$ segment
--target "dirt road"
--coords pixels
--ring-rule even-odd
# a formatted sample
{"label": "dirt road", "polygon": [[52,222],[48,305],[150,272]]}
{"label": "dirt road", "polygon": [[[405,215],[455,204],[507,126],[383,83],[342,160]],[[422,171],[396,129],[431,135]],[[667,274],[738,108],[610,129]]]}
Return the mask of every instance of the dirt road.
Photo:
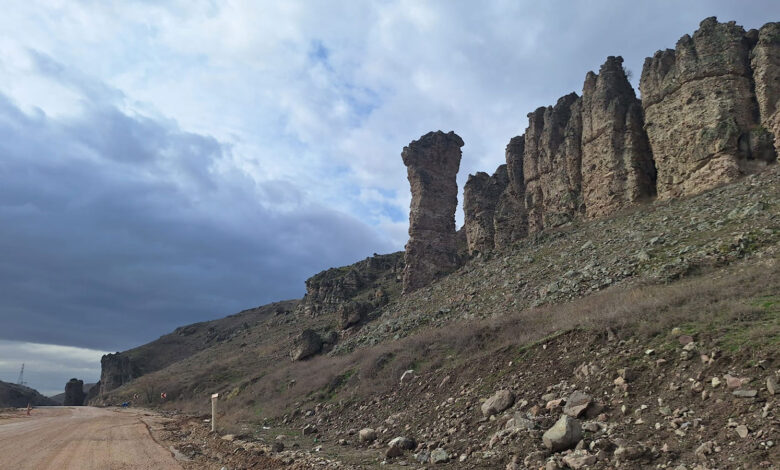
{"label": "dirt road", "polygon": [[154,441],[142,419],[143,412],[136,410],[117,410],[87,407],[46,407],[33,410],[29,418],[21,411],[14,415],[5,414],[0,417],[0,468],[20,470],[66,470],[70,469],[87,470],[125,470],[134,469],[177,470],[182,469],[169,451]]}

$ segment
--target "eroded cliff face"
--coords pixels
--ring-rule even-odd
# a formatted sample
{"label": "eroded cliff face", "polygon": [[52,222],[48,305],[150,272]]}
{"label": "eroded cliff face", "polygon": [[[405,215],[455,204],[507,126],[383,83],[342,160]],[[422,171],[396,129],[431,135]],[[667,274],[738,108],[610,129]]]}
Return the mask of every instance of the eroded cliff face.
{"label": "eroded cliff face", "polygon": [[751,43],[743,28],[733,22],[720,23],[713,17],[704,20],[693,36],[685,35],[678,42],[674,50],[659,51],[645,61],[640,82],[646,129],[658,172],[657,191],[660,198],[676,197],[697,193],[717,185],[729,182],[748,172],[754,171],[757,156],[773,160],[774,150],[768,147],[766,133],[759,128],[759,112],[753,89],[754,82],[749,58]]}
{"label": "eroded cliff face", "polygon": [[297,313],[311,316],[326,315],[335,315],[343,329],[359,322],[364,314],[394,298],[400,294],[400,282],[404,264],[403,251],[386,255],[375,255],[352,265],[325,270],[306,280],[306,294],[296,309]]}
{"label": "eroded cliff face", "polygon": [[403,149],[402,158],[407,170],[412,196],[410,215],[409,240],[406,245],[403,281],[403,292],[410,292],[428,284],[434,279],[455,269],[458,264],[455,223],[455,211],[457,204],[457,186],[456,177],[460,164],[463,140],[453,132],[446,133],[439,131],[426,134]]}
{"label": "eroded cliff face", "polygon": [[641,103],[637,98],[622,66],[622,57],[609,56],[597,74],[589,71],[584,82],[582,100],[582,196],[586,216],[591,218],[608,215],[637,201],[651,197],[655,192],[655,168],[644,127]]}
{"label": "eroded cliff face", "polygon": [[499,198],[506,188],[508,183],[507,166],[501,164],[492,176],[480,171],[474,175],[470,175],[464,187],[464,227],[466,235],[469,255],[494,251],[494,214]]}
{"label": "eroded cliff face", "polygon": [[104,355],[101,359],[101,377],[99,383],[99,396],[111,391],[130,381],[137,376],[129,357],[118,352],[117,353]]}
{"label": "eroded cliff face", "polygon": [[528,223],[525,205],[525,185],[523,173],[523,162],[525,146],[525,135],[512,138],[506,148],[505,154],[508,183],[506,187],[499,197],[494,210],[494,249],[499,250],[504,249],[510,246],[515,242],[527,236],[528,230]]}
{"label": "eroded cliff face", "polygon": [[528,215],[528,231],[532,233],[567,223],[583,212],[581,189],[582,180],[581,175],[582,101],[574,92],[559,99],[554,107],[542,107],[528,115],[529,125],[525,133],[525,149],[523,163],[526,208]]}
{"label": "eroded cliff face", "polygon": [[[747,36],[755,35],[758,39],[751,53],[751,63],[755,85],[755,92],[760,113],[761,129],[764,133],[764,137],[768,138],[767,133],[773,133],[775,151],[780,153],[780,22],[775,22],[764,25],[758,32],[750,31]],[[765,160],[773,158],[767,151],[767,155],[756,155],[757,160]]]}

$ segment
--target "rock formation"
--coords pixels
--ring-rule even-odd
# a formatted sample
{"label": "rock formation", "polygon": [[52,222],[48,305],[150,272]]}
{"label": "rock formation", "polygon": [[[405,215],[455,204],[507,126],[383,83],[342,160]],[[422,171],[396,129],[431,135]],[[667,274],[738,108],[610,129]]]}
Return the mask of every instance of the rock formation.
{"label": "rock formation", "polygon": [[63,403],[64,406],[80,406],[84,405],[85,400],[84,385],[83,381],[72,377],[65,385],[65,395]]}
{"label": "rock formation", "polygon": [[456,268],[458,263],[454,214],[457,204],[457,186],[456,177],[460,164],[463,140],[453,132],[446,133],[439,131],[426,134],[403,149],[402,155],[403,161],[406,166],[412,194],[410,213],[409,240],[406,245],[403,279],[403,292],[410,292],[428,284],[435,278]]}
{"label": "rock formation", "polygon": [[[774,150],[767,147],[767,134],[759,128],[758,111],[750,62],[750,41],[743,28],[732,22],[719,24],[714,16],[701,22],[700,27],[692,36],[686,35],[679,40],[674,50],[659,51],[645,61],[640,82],[646,129],[658,172],[657,191],[661,199],[697,193],[714,186],[732,181],[751,169],[753,156],[774,155]],[[768,57],[772,52],[766,51],[760,57]],[[772,94],[769,84],[765,95]],[[769,64],[770,60],[756,59]],[[773,36],[768,28],[766,36]]]}
{"label": "rock formation", "polygon": [[[297,313],[312,316],[336,313],[342,304],[357,300],[374,302],[375,306],[379,306],[398,294],[400,290],[396,285],[403,269],[403,252],[397,252],[392,254],[382,255],[374,255],[352,265],[325,270],[306,280],[306,293],[303,299],[296,309]],[[379,290],[383,294],[377,297]]]}
{"label": "rock formation", "polygon": [[624,71],[622,57],[609,56],[596,75],[592,71],[587,74],[583,88],[582,105],[582,197],[587,218],[607,215],[635,202],[652,196],[655,191],[655,170],[651,152],[643,126],[643,117],[641,105]]}
{"label": "rock formation", "polygon": [[496,250],[504,249],[527,235],[527,215],[525,205],[525,185],[523,173],[523,163],[525,144],[525,136],[517,136],[512,138],[506,148],[505,156],[506,160],[508,184],[496,204],[494,215],[494,246]]}
{"label": "rock formation", "polygon": [[294,361],[304,360],[321,352],[323,347],[323,338],[313,330],[309,329],[305,329],[298,337],[293,348],[290,353],[291,359]]}
{"label": "rock formation", "polygon": [[100,389],[98,395],[102,395],[113,390],[130,381],[137,376],[132,365],[130,358],[118,352],[114,354],[107,354],[101,357],[101,377],[99,383]]}
{"label": "rock formation", "polygon": [[[764,25],[757,34],[757,42],[751,54],[751,61],[754,77],[756,98],[759,106],[762,130],[770,132],[774,135],[774,146],[776,151],[780,153],[780,21]],[[771,156],[758,155],[756,159],[765,160]]]}
{"label": "rock formation", "polygon": [[501,164],[492,176],[480,171],[474,175],[470,175],[464,187],[464,210],[465,218],[464,223],[469,255],[491,252],[494,248],[494,214],[499,198],[506,188],[508,183],[507,166]]}
{"label": "rock formation", "polygon": [[581,181],[581,171],[582,101],[574,92],[559,99],[554,107],[542,107],[529,114],[529,125],[525,134],[525,149],[523,163],[526,208],[528,212],[528,232],[537,232],[545,228],[560,226],[570,221],[582,212]]}

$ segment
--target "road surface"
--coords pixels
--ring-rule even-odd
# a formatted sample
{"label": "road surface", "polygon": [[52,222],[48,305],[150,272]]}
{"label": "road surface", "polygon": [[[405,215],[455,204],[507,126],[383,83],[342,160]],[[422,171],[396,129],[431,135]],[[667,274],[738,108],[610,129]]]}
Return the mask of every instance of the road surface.
{"label": "road surface", "polygon": [[121,410],[87,407],[45,407],[33,409],[31,417],[25,416],[24,410],[0,415],[0,468],[19,470],[128,470],[133,469],[178,470],[182,469],[169,451],[154,441],[142,419],[143,412],[138,410]]}

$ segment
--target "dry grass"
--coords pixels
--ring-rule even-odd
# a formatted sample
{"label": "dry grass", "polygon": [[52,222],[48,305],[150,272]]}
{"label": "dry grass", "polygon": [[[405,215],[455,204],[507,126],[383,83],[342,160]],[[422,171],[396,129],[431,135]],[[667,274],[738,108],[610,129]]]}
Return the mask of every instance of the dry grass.
{"label": "dry grass", "polygon": [[678,326],[717,338],[725,348],[753,348],[774,347],[780,334],[780,317],[778,310],[780,271],[773,259],[763,264],[737,266],[705,276],[689,279],[670,285],[641,286],[628,289],[611,289],[570,303],[510,313],[488,320],[453,323],[447,327],[424,330],[412,336],[335,357],[321,356],[305,362],[283,362],[246,384],[234,398],[226,402],[227,421],[252,422],[275,417],[307,406],[306,401],[353,400],[391,390],[405,370],[413,369],[419,372],[444,367],[468,367],[469,362],[515,347],[518,351],[558,332],[580,329],[599,335],[611,328],[625,336],[630,335],[649,340]]}

